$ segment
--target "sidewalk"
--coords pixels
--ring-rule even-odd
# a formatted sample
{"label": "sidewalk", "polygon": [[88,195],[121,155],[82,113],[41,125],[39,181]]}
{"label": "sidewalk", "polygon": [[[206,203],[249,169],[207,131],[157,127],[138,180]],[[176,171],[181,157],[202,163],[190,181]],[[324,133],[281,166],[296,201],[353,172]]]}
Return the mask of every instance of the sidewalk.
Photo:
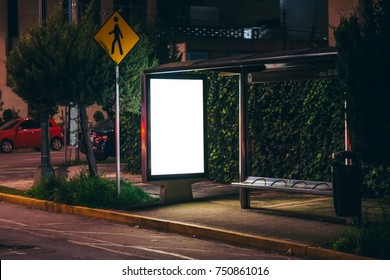
{"label": "sidewalk", "polygon": [[[145,207],[125,212],[90,209],[83,207],[73,207],[60,205],[7,195],[0,194],[0,200],[23,204],[50,211],[76,214],[105,219],[171,232],[211,239],[215,239],[230,243],[288,254],[298,255],[311,259],[361,259],[360,257],[335,251],[329,249],[331,244],[347,226],[344,220],[334,215],[332,197],[265,191],[252,194],[252,209],[241,209],[239,203],[238,189],[230,185],[220,185],[209,182],[201,182],[193,185],[194,202],[161,206]],[[129,180],[149,193],[155,195],[159,195],[159,186],[142,183],[140,176],[121,173],[121,178]],[[99,165],[99,171],[102,176],[115,178],[115,164]],[[69,167],[66,174],[70,176],[79,171],[80,167]],[[26,184],[25,178],[22,184]]]}

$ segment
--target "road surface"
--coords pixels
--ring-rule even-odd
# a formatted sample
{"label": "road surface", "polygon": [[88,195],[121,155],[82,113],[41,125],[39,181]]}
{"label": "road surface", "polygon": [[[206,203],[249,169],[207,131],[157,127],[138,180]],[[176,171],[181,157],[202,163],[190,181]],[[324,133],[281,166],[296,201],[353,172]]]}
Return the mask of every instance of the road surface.
{"label": "road surface", "polygon": [[291,259],[296,257],[264,252],[248,248],[243,248],[214,241],[202,240],[195,237],[164,233],[126,225],[118,224],[103,220],[91,219],[79,216],[47,212],[5,202],[1,202],[0,207],[0,260],[31,260],[58,259],[65,260],[80,259],[103,260],[190,260],[194,259],[203,260],[254,260]]}
{"label": "road surface", "polygon": [[[41,153],[37,151],[29,150],[16,150],[9,153],[0,153],[0,186],[5,186],[23,190],[31,188],[31,183],[34,178],[35,173],[40,165],[41,161]],[[57,171],[65,161],[64,148],[59,151],[51,151],[51,162]],[[81,154],[81,158],[85,160],[85,156]]]}

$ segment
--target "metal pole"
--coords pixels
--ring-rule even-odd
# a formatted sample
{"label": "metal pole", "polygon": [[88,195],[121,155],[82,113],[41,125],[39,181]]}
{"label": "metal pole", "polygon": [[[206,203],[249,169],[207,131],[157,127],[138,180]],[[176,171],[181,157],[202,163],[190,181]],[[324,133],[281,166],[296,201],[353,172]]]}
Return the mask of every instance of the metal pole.
{"label": "metal pole", "polygon": [[39,14],[40,24],[42,24],[45,19],[46,21],[46,0],[43,0],[39,1]]}
{"label": "metal pole", "polygon": [[247,103],[248,97],[247,98],[248,77],[248,73],[244,67],[240,73],[239,84],[240,82],[239,89],[239,170],[240,182],[246,181],[248,174],[248,141],[247,139],[248,135],[248,116],[247,107],[248,107]]}
{"label": "metal pole", "polygon": [[[79,149],[79,131],[80,127],[79,125],[80,121],[79,110],[78,106],[70,102],[69,115],[69,143],[70,147],[69,150],[71,151],[70,155],[69,160],[80,160]],[[78,24],[78,0],[68,0],[72,3],[69,12],[69,23],[73,22],[74,24]]]}
{"label": "metal pole", "polygon": [[67,147],[68,143],[67,137],[68,139],[68,106],[65,106],[64,111],[65,109],[64,125],[63,123],[64,133],[64,153],[65,157],[64,162],[67,162],[68,160],[68,151]]}
{"label": "metal pole", "polygon": [[[347,93],[345,91],[344,96],[345,94],[344,107],[344,127],[345,147],[345,151],[351,151],[350,135],[349,130],[348,123],[347,104],[347,96],[346,98]],[[348,165],[352,165],[352,159],[345,158],[345,164]]]}
{"label": "metal pole", "polygon": [[282,34],[283,39],[282,37],[283,43],[283,50],[286,50],[286,11],[284,8],[282,15],[283,19],[282,26],[283,31],[282,32],[283,36]]}
{"label": "metal pole", "polygon": [[117,189],[117,193],[119,196],[120,192],[120,135],[119,114],[119,67],[120,66],[116,65],[116,105],[115,112],[116,110],[115,119],[115,125],[116,145],[116,171]]}
{"label": "metal pole", "polygon": [[[246,181],[248,174],[248,139],[247,141],[248,133],[248,113],[247,104],[248,96],[247,98],[248,77],[248,73],[246,69],[242,68],[240,75],[239,81],[240,85],[239,86],[239,170],[240,182]],[[250,208],[250,190],[246,188],[240,188],[240,204],[242,209]]]}

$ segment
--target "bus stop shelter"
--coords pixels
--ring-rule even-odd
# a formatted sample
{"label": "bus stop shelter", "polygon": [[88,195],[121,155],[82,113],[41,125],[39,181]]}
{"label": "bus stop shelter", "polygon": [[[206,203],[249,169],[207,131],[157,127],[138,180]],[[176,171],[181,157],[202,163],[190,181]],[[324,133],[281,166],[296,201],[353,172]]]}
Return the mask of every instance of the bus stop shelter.
{"label": "bus stop shelter", "polygon": [[[146,102],[149,84],[146,82],[148,77],[157,77],[158,75],[175,74],[187,74],[198,73],[204,71],[213,71],[227,75],[239,75],[239,180],[241,185],[251,179],[252,185],[255,180],[248,173],[248,103],[248,84],[253,83],[278,82],[283,81],[325,79],[337,78],[336,63],[337,51],[333,48],[311,48],[305,49],[259,54],[245,55],[239,55],[213,59],[196,60],[164,64],[147,70],[142,74],[143,101],[142,110],[142,125],[141,129],[142,141],[142,164],[143,182],[148,181],[147,174],[150,162],[148,159],[149,155],[148,142],[150,131],[147,126],[150,115]],[[249,190],[245,188],[240,188],[240,199],[242,208],[247,208],[249,203]],[[179,196],[177,202],[181,200]]]}

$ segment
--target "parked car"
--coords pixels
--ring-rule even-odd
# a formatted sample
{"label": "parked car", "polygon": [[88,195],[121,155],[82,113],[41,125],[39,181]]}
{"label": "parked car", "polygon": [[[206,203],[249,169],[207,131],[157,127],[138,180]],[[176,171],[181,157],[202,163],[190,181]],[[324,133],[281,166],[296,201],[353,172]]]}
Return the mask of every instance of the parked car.
{"label": "parked car", "polygon": [[[28,148],[41,148],[41,132],[40,123],[36,121],[32,118],[19,118],[7,122],[0,127],[0,150],[4,153],[10,153],[13,149]],[[64,137],[61,129],[56,122],[52,118],[49,121],[50,149],[54,150],[59,150],[62,148],[64,141]]]}
{"label": "parked car", "polygon": [[[89,139],[92,143],[93,147],[93,151],[97,160],[104,160],[111,156],[112,157],[116,157],[115,136],[115,125],[113,121],[109,120],[105,120],[96,124],[90,129],[88,133],[89,135]],[[86,154],[86,149],[84,145],[82,139],[81,134],[79,138],[80,139],[79,148],[80,152]]]}

